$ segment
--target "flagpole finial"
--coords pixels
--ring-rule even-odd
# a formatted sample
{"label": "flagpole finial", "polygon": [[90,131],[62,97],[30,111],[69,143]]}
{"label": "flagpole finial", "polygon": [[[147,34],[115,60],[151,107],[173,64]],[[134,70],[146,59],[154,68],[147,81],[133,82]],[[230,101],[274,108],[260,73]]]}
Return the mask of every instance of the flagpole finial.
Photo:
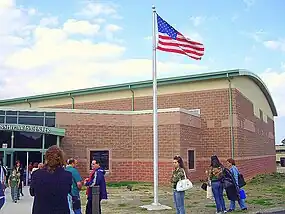
{"label": "flagpole finial", "polygon": [[154,5],[152,5],[152,10],[155,11],[156,9]]}

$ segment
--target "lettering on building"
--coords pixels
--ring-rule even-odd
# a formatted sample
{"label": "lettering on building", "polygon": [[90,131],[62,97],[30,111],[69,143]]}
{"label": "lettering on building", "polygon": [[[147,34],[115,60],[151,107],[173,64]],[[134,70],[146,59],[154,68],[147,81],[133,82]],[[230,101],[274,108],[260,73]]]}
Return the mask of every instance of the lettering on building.
{"label": "lettering on building", "polygon": [[0,124],[0,130],[9,131],[14,131],[31,132],[38,132],[46,134],[49,134],[51,131],[51,129],[47,127],[42,126],[30,125],[13,124]]}

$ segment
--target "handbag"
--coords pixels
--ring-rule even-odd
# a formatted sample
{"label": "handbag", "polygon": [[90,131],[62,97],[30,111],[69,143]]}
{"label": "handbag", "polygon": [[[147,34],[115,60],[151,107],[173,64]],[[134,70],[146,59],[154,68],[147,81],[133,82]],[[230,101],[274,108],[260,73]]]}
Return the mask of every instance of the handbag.
{"label": "handbag", "polygon": [[176,187],[176,191],[184,191],[189,189],[193,187],[193,185],[189,179],[187,179],[186,174],[184,168],[183,170],[185,178],[186,179],[179,180],[177,183]]}
{"label": "handbag", "polygon": [[208,199],[214,200],[212,199],[214,199],[213,194],[212,187],[208,185],[207,186],[207,196],[206,194],[207,198]]}
{"label": "handbag", "polygon": [[246,183],[242,174],[239,173],[238,176],[238,184],[240,188],[246,185]]}
{"label": "handbag", "polygon": [[232,181],[228,178],[223,178],[222,183],[224,189],[226,189],[234,185]]}
{"label": "handbag", "polygon": [[246,199],[246,194],[244,190],[242,189],[240,189],[239,192],[240,199]]}
{"label": "handbag", "polygon": [[202,182],[201,188],[205,191],[207,191],[207,186],[208,186],[206,182],[204,182],[203,184]]}

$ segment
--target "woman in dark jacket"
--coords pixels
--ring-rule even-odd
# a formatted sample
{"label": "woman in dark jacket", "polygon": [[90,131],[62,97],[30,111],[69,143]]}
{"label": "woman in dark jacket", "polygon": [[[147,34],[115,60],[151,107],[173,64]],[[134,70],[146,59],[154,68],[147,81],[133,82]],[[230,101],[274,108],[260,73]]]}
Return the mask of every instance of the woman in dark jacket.
{"label": "woman in dark jacket", "polygon": [[68,203],[68,195],[71,191],[72,179],[72,174],[63,168],[64,164],[63,152],[60,148],[56,146],[51,146],[47,151],[45,155],[46,162],[45,167],[34,172],[32,178],[30,189],[31,196],[34,196],[34,201],[33,205],[32,214],[70,214]]}

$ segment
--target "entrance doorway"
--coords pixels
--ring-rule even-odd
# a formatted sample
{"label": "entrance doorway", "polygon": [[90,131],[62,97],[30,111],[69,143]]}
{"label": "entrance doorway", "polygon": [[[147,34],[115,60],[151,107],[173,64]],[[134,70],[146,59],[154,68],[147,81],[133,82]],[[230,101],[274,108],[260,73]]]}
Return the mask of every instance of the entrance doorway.
{"label": "entrance doorway", "polygon": [[42,162],[43,162],[43,157],[42,152],[38,151],[16,151],[12,154],[14,154],[13,162],[16,163],[16,161],[20,161],[22,169],[23,169],[23,177],[25,185],[29,185],[30,177],[30,173],[31,169],[30,166],[32,166],[36,163],[38,164]]}
{"label": "entrance doorway", "polygon": [[29,153],[28,160],[28,164],[27,161],[27,152],[25,151],[16,151],[14,154],[14,164],[18,159],[21,162],[22,166],[22,167],[26,168],[29,163],[41,163],[42,161],[42,153],[38,151],[30,151]]}

